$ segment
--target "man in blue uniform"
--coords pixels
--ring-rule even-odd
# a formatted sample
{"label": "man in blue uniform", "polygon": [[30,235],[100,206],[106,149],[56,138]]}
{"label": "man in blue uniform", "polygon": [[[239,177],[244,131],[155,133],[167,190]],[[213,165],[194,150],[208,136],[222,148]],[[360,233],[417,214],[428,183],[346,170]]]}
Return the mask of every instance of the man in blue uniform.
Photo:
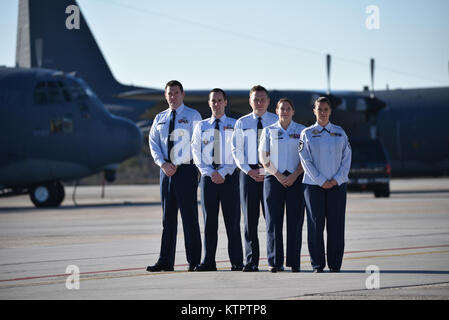
{"label": "man in blue uniform", "polygon": [[210,92],[208,101],[213,116],[198,123],[194,130],[192,141],[192,151],[194,161],[201,173],[201,200],[204,219],[204,247],[205,255],[201,265],[197,266],[196,271],[217,271],[215,258],[218,238],[218,218],[220,203],[228,239],[228,252],[232,267],[231,271],[238,271],[243,269],[243,255],[240,228],[240,208],[238,186],[238,172],[231,153],[230,143],[236,120],[225,115],[225,108],[227,104],[226,92],[216,87]]}
{"label": "man in blue uniform", "polygon": [[238,119],[236,123],[232,143],[232,153],[236,163],[240,170],[240,200],[244,217],[245,229],[244,233],[246,254],[246,264],[243,270],[245,272],[251,272],[258,271],[258,265],[260,256],[258,234],[258,223],[260,215],[260,206],[263,210],[263,183],[265,171],[258,158],[258,144],[263,128],[276,122],[278,119],[277,115],[267,111],[270,101],[268,92],[264,87],[257,85],[250,90],[249,104],[253,110],[253,112]]}
{"label": "man in blue uniform", "polygon": [[148,272],[164,271],[172,271],[174,267],[177,230],[177,217],[178,209],[180,210],[182,219],[187,260],[189,264],[189,271],[193,271],[200,262],[201,256],[201,240],[198,219],[197,195],[198,177],[198,172],[192,160],[190,145],[194,125],[202,119],[199,112],[184,105],[183,101],[184,97],[183,85],[179,82],[174,80],[167,83],[165,90],[165,97],[169,105],[168,109],[156,115],[149,136],[149,144],[152,156],[156,164],[160,166],[160,181],[161,201],[163,212],[163,228],[160,255],[156,264],[146,268]]}
{"label": "man in blue uniform", "polygon": [[303,130],[300,139],[299,151],[304,174],[303,182],[304,186],[304,196],[307,210],[308,244],[312,267],[315,272],[322,272],[326,264],[323,233],[326,225],[327,235],[327,263],[331,272],[339,272],[342,264],[344,248],[345,211],[346,205],[346,187],[351,161],[351,150],[347,136],[342,128],[329,122],[329,118],[331,114],[331,108],[329,100],[324,97],[320,97],[315,102],[313,111],[317,120],[315,124]]}

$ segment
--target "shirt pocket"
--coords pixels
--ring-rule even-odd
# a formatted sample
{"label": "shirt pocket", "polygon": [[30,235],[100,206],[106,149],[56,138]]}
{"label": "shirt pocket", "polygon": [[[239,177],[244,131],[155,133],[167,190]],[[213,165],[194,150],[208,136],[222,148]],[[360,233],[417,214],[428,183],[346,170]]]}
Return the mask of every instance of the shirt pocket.
{"label": "shirt pocket", "polygon": [[336,138],[335,136],[335,148],[337,152],[341,152],[344,148],[345,142],[345,137],[341,136],[337,136]]}
{"label": "shirt pocket", "polygon": [[163,143],[167,143],[168,139],[168,128],[166,122],[160,122],[162,123],[158,123],[156,129],[159,135],[160,139]]}

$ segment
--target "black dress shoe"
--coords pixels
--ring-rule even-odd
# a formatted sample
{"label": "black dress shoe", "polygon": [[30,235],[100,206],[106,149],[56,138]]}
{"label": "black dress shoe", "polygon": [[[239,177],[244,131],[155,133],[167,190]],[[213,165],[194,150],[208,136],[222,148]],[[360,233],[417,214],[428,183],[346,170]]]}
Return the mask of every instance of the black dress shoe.
{"label": "black dress shoe", "polygon": [[243,270],[243,266],[241,265],[232,265],[231,270],[232,271],[241,271]]}
{"label": "black dress shoe", "polygon": [[217,271],[217,269],[215,265],[214,265],[201,264],[196,267],[195,271]]}
{"label": "black dress shoe", "polygon": [[296,273],[300,272],[300,267],[291,267],[291,272]]}
{"label": "black dress shoe", "polygon": [[189,264],[188,271],[191,272],[195,271],[197,266],[192,264]]}
{"label": "black dress shoe", "polygon": [[243,269],[243,272],[258,272],[259,270],[257,266],[251,264],[247,264]]}
{"label": "black dress shoe", "polygon": [[323,273],[324,272],[323,268],[315,268],[314,270],[313,268],[313,273]]}
{"label": "black dress shoe", "polygon": [[269,267],[269,271],[272,273],[277,273],[278,269],[277,267]]}
{"label": "black dress shoe", "polygon": [[174,270],[173,266],[170,266],[158,264],[156,263],[155,265],[149,266],[147,267],[146,271],[151,272],[169,271],[174,271]]}
{"label": "black dress shoe", "polygon": [[330,272],[333,273],[339,273],[340,271],[340,269],[332,269],[331,267]]}

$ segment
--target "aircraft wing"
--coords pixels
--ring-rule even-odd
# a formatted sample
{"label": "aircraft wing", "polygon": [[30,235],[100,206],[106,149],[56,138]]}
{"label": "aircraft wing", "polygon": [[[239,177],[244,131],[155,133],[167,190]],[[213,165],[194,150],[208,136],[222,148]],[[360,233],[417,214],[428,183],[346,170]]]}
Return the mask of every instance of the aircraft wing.
{"label": "aircraft wing", "polygon": [[[155,102],[153,106],[141,115],[142,119],[152,120],[160,112],[168,108],[168,105],[164,96],[164,91],[156,89],[141,89],[124,92],[119,94],[118,97],[124,99],[138,100],[145,101],[150,101]],[[237,118],[251,111],[249,104],[248,91],[236,91],[228,93],[228,101],[227,114],[232,117]],[[211,112],[208,102],[209,90],[200,90],[196,91],[187,91],[184,100],[184,104],[195,109],[200,113],[203,119],[207,118],[211,116]]]}

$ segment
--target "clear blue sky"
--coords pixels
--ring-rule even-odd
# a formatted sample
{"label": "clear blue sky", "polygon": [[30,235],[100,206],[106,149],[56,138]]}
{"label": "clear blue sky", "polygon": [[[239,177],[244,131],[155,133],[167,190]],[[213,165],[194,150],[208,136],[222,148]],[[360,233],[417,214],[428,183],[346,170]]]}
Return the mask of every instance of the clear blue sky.
{"label": "clear blue sky", "polygon": [[[449,0],[322,0],[318,1],[282,0],[235,0],[219,1],[207,0],[195,1],[175,0],[167,1],[151,0],[78,0],[79,5],[115,77],[122,83],[161,88],[170,79],[180,79],[187,89],[209,89],[214,86],[229,89],[247,89],[256,84],[261,84],[270,89],[326,89],[325,54],[330,53],[332,57],[331,88],[337,90],[358,90],[369,83],[369,58],[376,58],[375,89],[385,89],[387,82],[391,88],[411,88],[449,85],[448,63],[449,59]],[[15,61],[15,49],[18,0],[0,0],[0,65],[14,66]],[[376,5],[379,9],[379,30],[366,29],[365,22],[369,16],[365,9],[370,5]]]}

